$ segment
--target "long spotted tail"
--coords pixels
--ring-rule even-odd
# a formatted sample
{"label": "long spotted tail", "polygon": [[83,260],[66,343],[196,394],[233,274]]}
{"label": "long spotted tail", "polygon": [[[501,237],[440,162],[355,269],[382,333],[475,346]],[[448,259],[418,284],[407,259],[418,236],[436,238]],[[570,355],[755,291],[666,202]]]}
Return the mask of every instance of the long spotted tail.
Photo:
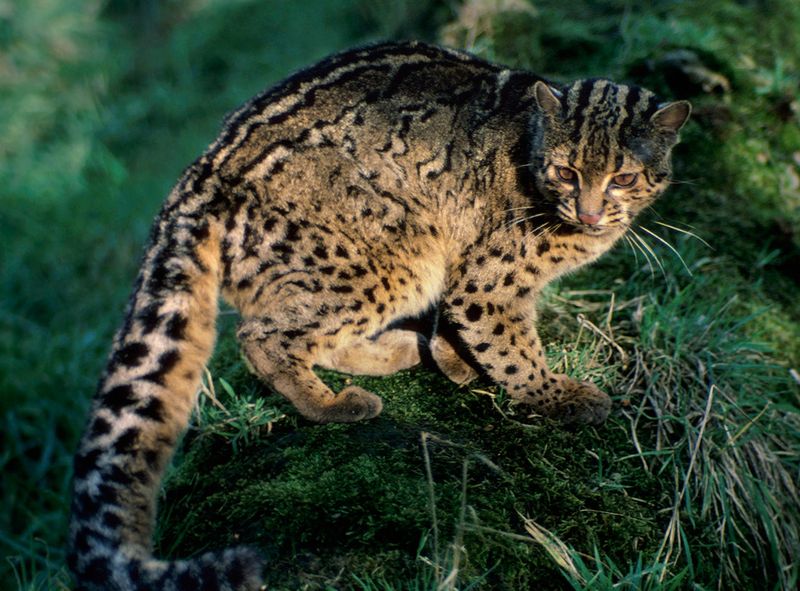
{"label": "long spotted tail", "polygon": [[70,531],[70,565],[81,589],[130,591],[149,590],[253,590],[261,588],[261,561],[252,549],[234,548],[188,560],[162,561],[152,557],[152,538],[156,507],[155,498],[165,469],[188,422],[204,366],[213,350],[221,269],[219,220],[214,215],[220,193],[197,169],[190,169],[171,195],[156,222],[123,326],[115,337],[112,351],[92,405],[90,418],[75,459]]}

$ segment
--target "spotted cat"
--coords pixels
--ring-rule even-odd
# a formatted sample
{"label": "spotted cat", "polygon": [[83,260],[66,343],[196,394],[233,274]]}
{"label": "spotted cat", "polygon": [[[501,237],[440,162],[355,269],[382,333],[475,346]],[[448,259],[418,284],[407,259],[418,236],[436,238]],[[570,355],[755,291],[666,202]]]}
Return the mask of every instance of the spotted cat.
{"label": "spotted cat", "polygon": [[[633,220],[668,184],[670,152],[691,109],[687,102],[662,103],[648,90],[593,78],[558,87],[531,73],[506,69],[460,52],[417,43],[387,43],[332,56],[255,97],[226,119],[220,137],[185,172],[156,218],[124,321],[116,337],[74,465],[70,565],[82,589],[258,589],[262,563],[253,549],[235,548],[185,561],[162,562],[151,555],[156,492],[163,472],[188,421],[203,368],[213,350],[219,293],[242,314],[237,337],[253,371],[313,422],[345,422],[369,419],[381,413],[382,399],[356,385],[334,394],[311,369],[316,365],[356,374],[385,375],[417,364],[424,345],[445,374],[461,384],[483,373],[537,413],[569,422],[602,423],[611,408],[610,398],[593,385],[550,371],[536,329],[536,296],[548,282],[599,257],[624,235]],[[434,308],[436,325],[429,340],[397,323]]]}

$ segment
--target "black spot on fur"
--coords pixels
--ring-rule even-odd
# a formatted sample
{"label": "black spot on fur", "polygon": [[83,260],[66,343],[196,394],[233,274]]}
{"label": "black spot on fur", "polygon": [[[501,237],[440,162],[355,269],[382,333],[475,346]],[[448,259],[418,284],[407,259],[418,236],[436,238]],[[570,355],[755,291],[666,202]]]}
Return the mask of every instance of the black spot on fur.
{"label": "black spot on fur", "polygon": [[363,293],[367,298],[370,303],[375,303],[376,299],[374,295],[375,287],[372,287],[368,288],[364,288]]}
{"label": "black spot on fur", "polygon": [[105,475],[106,481],[124,487],[128,486],[133,483],[134,479],[130,474],[126,473],[123,469],[116,465],[112,465]]}
{"label": "black spot on fur", "polygon": [[347,250],[342,246],[341,245],[337,245],[335,251],[335,255],[342,258],[349,259],[349,254]]}
{"label": "black spot on fur", "polygon": [[523,297],[527,295],[531,290],[529,287],[520,287],[517,291],[517,297]]}
{"label": "black spot on fur", "polygon": [[465,313],[468,321],[474,322],[478,321],[481,317],[483,313],[482,307],[478,304],[472,303],[467,309]]}
{"label": "black spot on fur", "polygon": [[285,258],[294,253],[294,248],[290,245],[284,242],[277,242],[272,245],[272,250],[276,252],[280,255],[282,259]]}
{"label": "black spot on fur", "polygon": [[140,365],[144,357],[146,357],[149,352],[148,346],[144,343],[136,341],[136,342],[129,343],[118,349],[114,356],[114,362],[130,368]]}
{"label": "black spot on fur", "polygon": [[108,527],[114,529],[119,528],[122,524],[122,519],[115,513],[110,511],[106,511],[103,515],[102,520],[103,524]]}
{"label": "black spot on fur", "polygon": [[75,532],[73,546],[78,553],[84,555],[91,551],[92,546],[90,542],[90,531],[86,528],[80,528]]}
{"label": "black spot on fur", "polygon": [[164,377],[177,365],[180,360],[180,352],[176,349],[172,349],[161,354],[157,360],[158,369],[142,377],[142,379],[164,386]]}
{"label": "black spot on fur", "polygon": [[108,484],[100,484],[97,488],[97,499],[101,506],[110,505],[117,505],[119,500],[118,497],[118,492],[116,488]]}
{"label": "black spot on fur", "polygon": [[547,253],[550,249],[550,243],[546,240],[542,240],[537,246],[537,256],[542,256],[546,251]]}
{"label": "black spot on fur", "polygon": [[107,434],[111,431],[111,424],[107,421],[101,417],[96,417],[93,421],[90,428],[90,438],[95,438]]}
{"label": "black spot on fur", "polygon": [[141,430],[137,427],[129,427],[117,438],[113,445],[114,450],[118,453],[128,453],[134,448],[138,441]]}
{"label": "black spot on fur", "polygon": [[330,287],[330,290],[335,293],[351,293],[354,291],[352,286],[346,285],[335,285]]}
{"label": "black spot on fur", "polygon": [[517,373],[519,368],[515,365],[511,364],[511,365],[506,366],[504,372],[508,375],[512,375]]}
{"label": "black spot on fur", "polygon": [[164,403],[158,398],[154,397],[150,397],[143,406],[136,408],[134,412],[141,417],[154,421],[159,422],[164,422]]}
{"label": "black spot on fur", "polygon": [[376,311],[379,315],[380,314],[384,312],[386,307],[384,307],[386,306],[382,303],[377,306]]}
{"label": "black spot on fur", "polygon": [[490,348],[490,344],[486,342],[482,342],[475,346],[475,351],[480,352],[484,352]]}
{"label": "black spot on fur", "polygon": [[495,327],[492,334],[497,335],[501,335],[505,332],[505,327],[502,323],[498,323]]}
{"label": "black spot on fur", "polygon": [[89,473],[91,471],[97,467],[97,461],[102,452],[100,449],[94,449],[84,454],[75,455],[74,464],[74,476],[78,479],[84,479]]}
{"label": "black spot on fur", "polygon": [[473,281],[469,281],[465,287],[465,291],[468,293],[474,293],[478,291],[478,288]]}
{"label": "black spot on fur", "polygon": [[111,574],[106,558],[101,557],[94,559],[86,565],[82,572],[82,579],[89,583],[91,583],[100,587],[108,585]]}
{"label": "black spot on fur", "polygon": [[237,588],[241,586],[245,579],[244,566],[238,558],[230,562],[230,563],[225,571],[225,575],[232,588]]}
{"label": "black spot on fur", "polygon": [[220,587],[218,576],[215,564],[206,563],[202,565],[200,576],[200,583],[201,581],[200,591],[217,591]]}
{"label": "black spot on fur", "polygon": [[100,509],[100,503],[92,497],[89,493],[84,492],[75,496],[72,507],[75,514],[78,517],[85,520],[90,518],[97,514]]}
{"label": "black spot on fur", "polygon": [[462,298],[456,298],[451,302],[452,306],[457,307],[458,307],[462,306],[464,302]]}
{"label": "black spot on fur", "polygon": [[326,260],[329,258],[328,252],[326,248],[321,245],[319,245],[314,248],[313,253],[316,256],[321,259]]}
{"label": "black spot on fur", "polygon": [[141,323],[143,335],[149,334],[156,329],[160,321],[160,316],[159,314],[160,304],[154,303],[145,307],[137,316],[137,318]]}
{"label": "black spot on fur", "polygon": [[188,319],[179,313],[175,313],[168,322],[166,326],[166,335],[172,339],[180,341],[185,339],[185,334],[188,323]]}
{"label": "black spot on fur", "polygon": [[159,460],[159,455],[158,451],[150,449],[144,451],[143,456],[148,466],[151,470],[155,470],[158,468]]}
{"label": "black spot on fur", "polygon": [[196,591],[198,587],[199,582],[193,572],[189,570],[186,570],[179,575],[176,581],[176,586],[179,591]]}
{"label": "black spot on fur", "polygon": [[132,386],[128,384],[124,384],[113,388],[104,394],[101,398],[101,404],[111,410],[118,415],[122,409],[137,403],[137,399],[134,394]]}
{"label": "black spot on fur", "polygon": [[513,284],[515,279],[515,275],[514,272],[510,272],[504,277],[503,281],[503,285],[505,286],[509,286]]}
{"label": "black spot on fur", "polygon": [[199,242],[201,242],[208,238],[210,234],[210,230],[207,222],[205,223],[199,224],[193,227],[190,231],[193,237]]}
{"label": "black spot on fur", "polygon": [[287,225],[285,239],[289,241],[295,242],[301,239],[300,233],[300,228],[297,224],[293,222],[289,222]]}

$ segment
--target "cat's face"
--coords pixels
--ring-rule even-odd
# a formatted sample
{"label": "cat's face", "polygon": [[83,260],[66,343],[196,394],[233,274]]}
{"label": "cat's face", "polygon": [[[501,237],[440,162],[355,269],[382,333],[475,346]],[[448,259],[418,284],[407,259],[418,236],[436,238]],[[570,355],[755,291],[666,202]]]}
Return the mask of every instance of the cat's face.
{"label": "cat's face", "polygon": [[686,100],[660,105],[653,93],[637,87],[618,85],[606,80],[583,80],[557,90],[540,81],[534,89],[541,112],[534,124],[532,164],[539,190],[548,199],[552,201],[561,220],[590,234],[603,234],[611,229],[628,227],[635,216],[648,205],[666,188],[671,170],[670,153],[678,138],[677,133],[689,117],[691,107]]}

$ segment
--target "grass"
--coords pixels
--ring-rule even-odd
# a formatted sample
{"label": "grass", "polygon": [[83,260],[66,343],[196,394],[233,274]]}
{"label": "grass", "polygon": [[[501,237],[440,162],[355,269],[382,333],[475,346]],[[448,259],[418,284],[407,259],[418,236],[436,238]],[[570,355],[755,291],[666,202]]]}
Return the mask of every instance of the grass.
{"label": "grass", "polygon": [[[0,322],[0,497],[7,509],[0,516],[0,589],[68,589],[63,561],[70,462],[90,396],[127,295],[150,219],[182,168],[212,140],[223,113],[289,72],[339,48],[377,37],[435,37],[446,22],[448,37],[484,55],[562,79],[591,74],[634,79],[669,95],[691,92],[695,113],[676,155],[676,184],[636,231],[647,244],[622,245],[599,263],[552,286],[541,304],[550,365],[598,384],[613,395],[617,409],[604,427],[567,430],[528,414],[489,382],[459,389],[428,368],[381,379],[321,374],[336,389],[351,380],[384,396],[385,414],[365,425],[310,425],[248,374],[233,339],[235,314],[223,314],[219,344],[194,421],[165,486],[157,540],[159,553],[177,557],[238,541],[257,544],[268,555],[270,588],[384,591],[467,589],[794,589],[800,576],[800,500],[796,489],[800,466],[800,387],[790,371],[800,369],[800,317],[796,273],[800,258],[800,129],[792,101],[798,91],[800,9],[790,0],[627,3],[620,0],[534,3],[476,0],[459,12],[445,2],[221,2],[62,2],[41,0],[0,6]],[[728,93],[698,93],[667,77],[670,51],[689,49],[706,69],[729,80]]]}

